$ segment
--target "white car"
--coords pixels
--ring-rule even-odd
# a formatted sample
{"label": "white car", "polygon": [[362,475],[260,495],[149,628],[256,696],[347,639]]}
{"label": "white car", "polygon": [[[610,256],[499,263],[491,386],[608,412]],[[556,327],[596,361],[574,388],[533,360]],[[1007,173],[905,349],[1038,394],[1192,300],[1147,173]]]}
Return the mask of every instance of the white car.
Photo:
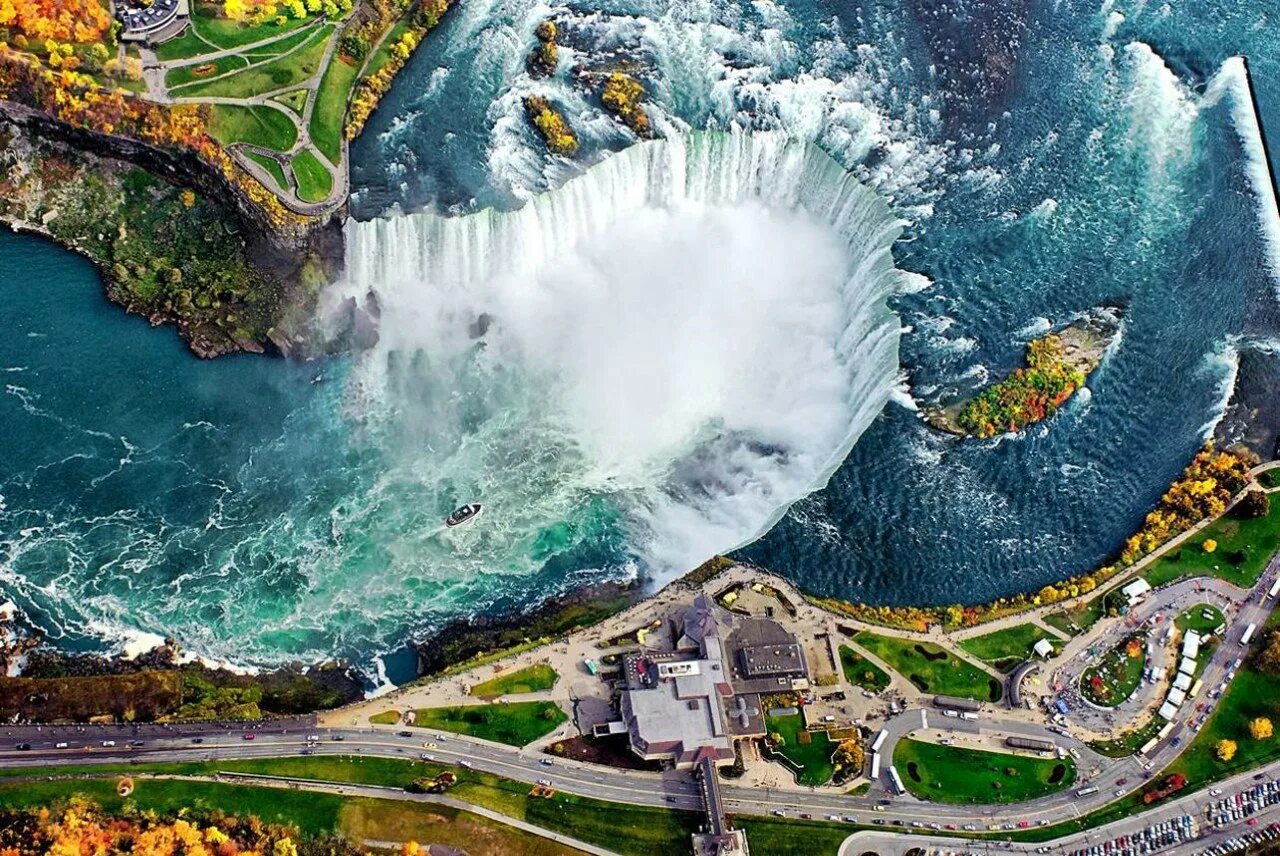
{"label": "white car", "polygon": [[551,780],[543,778],[537,780],[537,784],[546,787],[551,787]]}
{"label": "white car", "polygon": [[116,747],[116,741],[112,740],[105,740],[101,742],[101,747]]}
{"label": "white car", "polygon": [[462,766],[466,768],[473,768],[473,763],[465,759],[461,759],[458,763]]}

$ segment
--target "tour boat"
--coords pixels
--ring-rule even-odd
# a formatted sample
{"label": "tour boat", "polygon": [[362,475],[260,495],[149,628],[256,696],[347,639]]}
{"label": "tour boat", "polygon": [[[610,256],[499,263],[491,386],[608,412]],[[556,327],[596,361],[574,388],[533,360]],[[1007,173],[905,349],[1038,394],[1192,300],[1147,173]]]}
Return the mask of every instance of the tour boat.
{"label": "tour boat", "polygon": [[471,521],[480,516],[483,506],[476,503],[461,506],[450,514],[445,520],[445,525],[451,528],[459,526]]}

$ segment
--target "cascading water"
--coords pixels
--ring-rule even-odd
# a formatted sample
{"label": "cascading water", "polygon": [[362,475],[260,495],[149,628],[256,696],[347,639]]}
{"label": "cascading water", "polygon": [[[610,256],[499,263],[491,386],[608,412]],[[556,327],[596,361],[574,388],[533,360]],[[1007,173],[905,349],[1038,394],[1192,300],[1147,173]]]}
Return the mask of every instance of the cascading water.
{"label": "cascading water", "polygon": [[347,381],[366,426],[386,446],[401,446],[403,474],[420,492],[419,503],[441,515],[464,500],[485,502],[486,517],[466,532],[405,534],[413,544],[399,573],[468,577],[474,573],[529,573],[587,543],[614,542],[646,573],[664,576],[751,540],[771,525],[792,502],[822,485],[887,400],[897,373],[898,324],[885,300],[909,281],[893,264],[889,249],[902,228],[883,202],[817,148],[776,135],[695,133],[630,147],[514,211],[485,210],[462,218],[420,214],[348,225],[348,275],[333,297],[377,298],[380,339]]}

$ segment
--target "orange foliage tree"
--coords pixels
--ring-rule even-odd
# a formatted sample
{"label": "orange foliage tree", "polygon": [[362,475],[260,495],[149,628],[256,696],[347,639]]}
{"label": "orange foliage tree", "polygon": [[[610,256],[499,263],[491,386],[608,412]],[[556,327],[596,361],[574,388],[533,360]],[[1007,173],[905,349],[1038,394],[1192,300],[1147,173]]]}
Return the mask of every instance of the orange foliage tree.
{"label": "orange foliage tree", "polygon": [[13,30],[30,40],[66,42],[85,44],[101,40],[109,31],[112,23],[104,4],[98,0],[0,0],[0,26]]}

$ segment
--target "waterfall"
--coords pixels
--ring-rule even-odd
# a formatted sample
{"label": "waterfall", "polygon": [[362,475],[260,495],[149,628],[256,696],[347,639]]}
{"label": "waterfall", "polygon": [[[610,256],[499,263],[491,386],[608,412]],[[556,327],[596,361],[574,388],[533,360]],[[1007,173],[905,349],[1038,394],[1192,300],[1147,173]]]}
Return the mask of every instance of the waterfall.
{"label": "waterfall", "polygon": [[697,133],[634,145],[513,211],[486,210],[457,218],[425,213],[348,224],[347,278],[335,287],[334,298],[375,296],[380,310],[378,345],[364,356],[349,380],[350,407],[388,444],[401,446],[406,471],[441,502],[486,502],[486,551],[461,562],[456,544],[448,558],[456,569],[536,571],[546,560],[613,539],[583,524],[588,519],[619,532],[624,559],[661,578],[759,537],[797,500],[824,484],[889,398],[897,378],[899,325],[886,300],[913,281],[894,267],[890,248],[903,228],[884,202],[815,146],[775,134]]}

